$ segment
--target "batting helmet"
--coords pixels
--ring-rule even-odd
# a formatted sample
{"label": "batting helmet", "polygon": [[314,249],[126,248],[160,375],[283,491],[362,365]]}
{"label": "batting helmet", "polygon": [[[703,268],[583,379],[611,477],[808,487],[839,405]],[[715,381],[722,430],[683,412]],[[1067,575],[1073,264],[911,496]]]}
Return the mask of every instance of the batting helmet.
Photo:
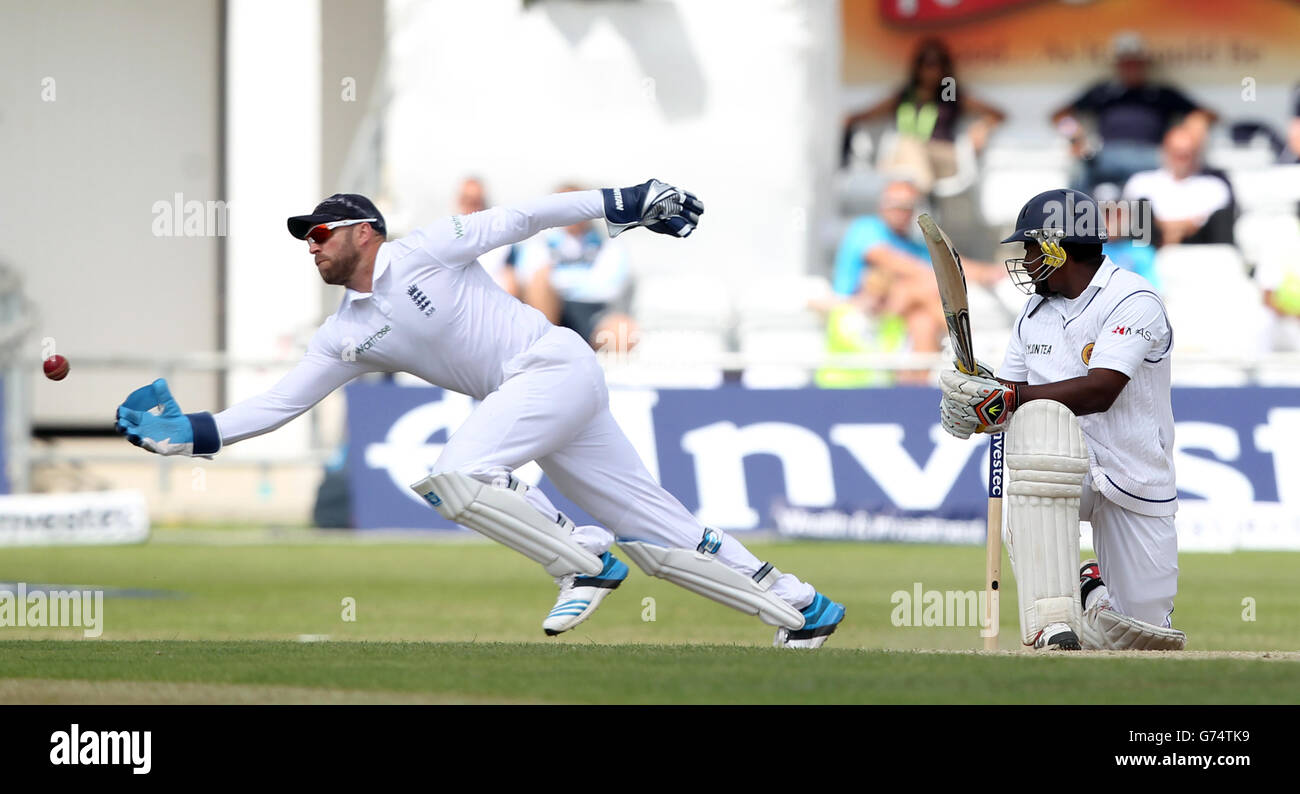
{"label": "batting helmet", "polygon": [[1036,195],[1023,206],[1018,216],[1015,230],[1003,243],[1037,243],[1042,254],[1034,259],[1020,258],[1008,259],[1005,263],[1013,282],[1023,291],[1030,292],[1035,284],[1044,280],[1067,260],[1062,244],[1104,244],[1107,240],[1104,218],[1096,201],[1085,193],[1070,189],[1054,189]]}

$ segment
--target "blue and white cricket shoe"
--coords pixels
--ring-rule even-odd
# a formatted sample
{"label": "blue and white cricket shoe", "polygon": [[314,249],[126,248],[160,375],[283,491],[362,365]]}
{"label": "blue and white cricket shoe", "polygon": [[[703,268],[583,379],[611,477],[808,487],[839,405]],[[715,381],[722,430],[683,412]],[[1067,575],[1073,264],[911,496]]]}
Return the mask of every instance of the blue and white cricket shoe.
{"label": "blue and white cricket shoe", "polygon": [[543,623],[543,629],[548,636],[554,636],[573,628],[588,618],[605,598],[627,578],[629,569],[627,565],[607,551],[601,557],[604,567],[597,576],[580,576],[576,574],[570,574],[554,579],[560,588],[556,603]]}
{"label": "blue and white cricket shoe", "polygon": [[804,627],[797,630],[782,628],[777,629],[774,641],[775,647],[816,649],[820,647],[835,630],[846,614],[844,606],[831,600],[820,593],[816,593],[812,602],[801,611],[805,619]]}

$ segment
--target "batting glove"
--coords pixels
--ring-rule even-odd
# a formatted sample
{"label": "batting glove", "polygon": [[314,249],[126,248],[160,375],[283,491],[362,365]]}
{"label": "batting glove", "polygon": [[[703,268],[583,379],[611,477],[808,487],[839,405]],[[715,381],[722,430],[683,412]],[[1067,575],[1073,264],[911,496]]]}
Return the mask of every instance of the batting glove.
{"label": "batting glove", "polygon": [[1018,403],[1017,388],[988,377],[966,375],[956,371],[944,371],[940,376],[944,396],[952,403],[952,410],[959,412],[958,416],[965,419],[974,418],[978,432],[992,433],[1001,432],[1006,429],[1006,424]]}
{"label": "batting glove", "polygon": [[161,378],[132,392],[116,412],[115,430],[133,444],[162,455],[212,456],[221,448],[221,438],[211,413],[184,414],[173,397],[165,380]]}
{"label": "batting glove", "polygon": [[940,402],[940,415],[941,425],[949,434],[961,439],[968,439],[971,434],[978,431],[979,424],[972,410],[964,404],[959,404],[945,393]]}
{"label": "batting glove", "polygon": [[701,201],[694,195],[657,180],[652,179],[637,186],[602,190],[607,225],[611,239],[631,227],[645,226],[653,232],[687,238],[695,228],[704,209]]}
{"label": "batting glove", "polygon": [[[976,359],[975,363],[978,376],[990,379],[995,379],[995,375],[993,369],[984,362]],[[953,369],[960,372],[959,362],[955,358],[953,361]]]}

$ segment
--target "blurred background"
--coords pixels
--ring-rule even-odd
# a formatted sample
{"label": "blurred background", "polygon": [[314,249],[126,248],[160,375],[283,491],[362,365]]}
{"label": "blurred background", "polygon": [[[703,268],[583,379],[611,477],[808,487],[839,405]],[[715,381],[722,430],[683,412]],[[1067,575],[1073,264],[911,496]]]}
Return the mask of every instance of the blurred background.
{"label": "blurred background", "polygon": [[[977,354],[996,367],[1025,296],[1009,284],[1001,261],[1021,250],[999,244],[1025,200],[1045,189],[1073,185],[1127,210],[1110,227],[1112,260],[1149,278],[1166,300],[1176,334],[1173,361],[1183,548],[1300,548],[1300,65],[1300,6],[1290,0],[1153,2],[1029,0],[589,0],[374,1],[71,0],[42,4],[4,3],[0,43],[0,320],[5,510],[0,543],[137,539],[153,524],[235,524],[370,529],[447,527],[409,492],[473,403],[398,375],[355,382],[280,431],[230,447],[212,461],[152,457],[113,436],[110,415],[130,390],[163,375],[186,411],[219,410],[270,386],[291,366],[343,293],[320,282],[305,248],[283,224],[333,192],[364,192],[383,210],[393,238],[435,218],[573,188],[631,185],[655,176],[698,193],[708,208],[700,229],[686,242],[639,233],[608,241],[602,224],[554,230],[481,259],[502,287],[586,335],[605,363],[615,413],[653,472],[704,521],[731,530],[773,530],[792,537],[982,543],[984,444],[950,439],[938,428],[936,374],[949,359],[936,289],[914,216],[930,211],[953,237],[966,262]],[[42,378],[40,360],[58,352],[72,362],[63,382]],[[550,489],[534,465],[520,475]]]}

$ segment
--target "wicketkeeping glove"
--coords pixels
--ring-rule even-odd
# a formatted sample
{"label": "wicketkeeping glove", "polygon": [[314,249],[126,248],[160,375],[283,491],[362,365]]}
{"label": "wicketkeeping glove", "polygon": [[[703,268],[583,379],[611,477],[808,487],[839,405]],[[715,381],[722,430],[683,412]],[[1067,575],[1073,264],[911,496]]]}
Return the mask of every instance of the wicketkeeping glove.
{"label": "wicketkeeping glove", "polygon": [[1017,386],[1004,384],[992,378],[966,375],[956,371],[944,371],[940,376],[943,393],[958,424],[964,424],[972,419],[976,422],[978,432],[994,433],[1003,431],[1010,416],[1018,405]]}
{"label": "wicketkeeping glove", "polygon": [[653,232],[687,238],[695,228],[704,209],[701,201],[692,194],[657,180],[652,179],[637,186],[602,190],[607,224],[611,238],[634,226],[645,226]]}
{"label": "wicketkeeping glove", "polygon": [[171,394],[165,379],[157,379],[153,383],[133,391],[116,411],[115,429],[133,444],[162,455],[210,456],[220,449],[221,439],[214,419],[210,413],[184,414]]}

